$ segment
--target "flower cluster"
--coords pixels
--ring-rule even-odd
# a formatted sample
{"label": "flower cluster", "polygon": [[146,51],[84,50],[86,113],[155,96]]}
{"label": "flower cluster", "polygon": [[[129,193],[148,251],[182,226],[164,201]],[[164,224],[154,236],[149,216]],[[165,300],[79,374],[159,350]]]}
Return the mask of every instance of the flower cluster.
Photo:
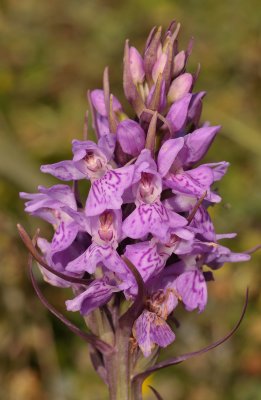
{"label": "flower cluster", "polygon": [[[111,310],[116,298],[121,301],[135,301],[138,291],[137,281],[128,267],[126,260],[133,264],[143,280],[146,290],[146,299],[143,309],[135,321],[132,330],[133,340],[147,358],[155,346],[165,347],[176,339],[170,321],[179,303],[188,311],[197,310],[202,313],[207,303],[207,281],[213,280],[213,272],[227,262],[247,261],[250,255],[244,253],[234,253],[218,242],[225,238],[234,238],[234,233],[217,234],[208,211],[209,207],[222,200],[212,185],[221,179],[228,169],[227,161],[200,164],[221,127],[201,122],[202,102],[205,92],[192,92],[199,70],[194,74],[187,72],[186,67],[192,47],[191,42],[187,50],[179,52],[177,38],[180,26],[173,23],[163,36],[160,28],[154,28],[148,37],[143,56],[127,42],[125,47],[123,84],[125,96],[133,108],[135,116],[128,117],[118,99],[110,93],[108,69],[104,72],[103,89],[91,90],[88,94],[93,128],[97,137],[97,143],[87,138],[72,141],[72,159],[41,167],[41,172],[48,173],[65,182],[74,182],[71,186],[67,184],[58,184],[48,188],[40,186],[37,194],[21,193],[21,197],[27,200],[25,210],[32,215],[42,218],[54,226],[54,235],[50,242],[43,238],[37,238],[37,244],[50,270],[40,266],[44,279],[52,285],[60,287],[72,287],[74,297],[66,301],[66,308],[71,311],[78,311],[84,316],[105,305]],[[84,192],[78,188],[84,180],[89,181],[89,189],[85,196],[78,194]]]}

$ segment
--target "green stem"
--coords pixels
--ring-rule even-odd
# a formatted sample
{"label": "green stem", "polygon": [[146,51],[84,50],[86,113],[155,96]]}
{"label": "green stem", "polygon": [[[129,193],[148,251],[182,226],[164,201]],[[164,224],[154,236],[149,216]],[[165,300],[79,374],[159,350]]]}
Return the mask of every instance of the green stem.
{"label": "green stem", "polygon": [[115,337],[115,353],[109,356],[105,361],[105,366],[107,371],[108,377],[109,388],[110,396],[110,400],[130,400],[130,366],[129,335],[125,335],[123,330],[117,330]]}
{"label": "green stem", "polygon": [[130,356],[129,341],[129,337],[125,337],[120,331],[118,336],[116,334],[116,341],[118,346],[117,346],[119,350],[116,357],[117,367],[118,371],[117,376],[117,389],[116,394],[117,392],[116,400],[129,400],[130,396]]}
{"label": "green stem", "polygon": [[137,382],[133,382],[132,387],[132,393],[131,393],[132,395],[131,400],[142,400],[142,382],[140,381],[135,381]]}

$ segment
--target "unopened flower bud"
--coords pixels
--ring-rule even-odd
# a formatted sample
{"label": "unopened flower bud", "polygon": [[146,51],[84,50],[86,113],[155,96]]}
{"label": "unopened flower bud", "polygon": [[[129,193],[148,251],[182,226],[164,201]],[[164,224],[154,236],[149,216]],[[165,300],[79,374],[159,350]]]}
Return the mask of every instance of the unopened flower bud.
{"label": "unopened flower bud", "polygon": [[147,45],[144,56],[144,66],[146,75],[149,79],[151,76],[152,70],[155,63],[157,59],[157,52],[159,47],[161,43],[161,34],[162,30],[160,26],[156,31],[153,32],[152,37],[151,36],[148,44],[147,42]]}
{"label": "unopened flower bud", "polygon": [[130,69],[134,84],[142,83],[144,79],[145,74],[144,67],[144,63],[142,58],[140,54],[135,47],[131,47],[129,53],[129,55]]}
{"label": "unopened flower bud", "polygon": [[159,74],[162,74],[166,65],[167,61],[167,54],[163,52],[158,59],[155,64],[152,71],[152,77],[155,84],[158,78]]}
{"label": "unopened flower bud", "polygon": [[178,76],[183,69],[186,63],[186,55],[184,50],[183,50],[176,54],[176,55],[173,60],[173,77],[174,77]]}
{"label": "unopened flower bud", "polygon": [[190,91],[193,81],[193,79],[192,75],[188,73],[184,73],[175,79],[172,83],[169,90],[168,95],[168,102],[172,103],[172,102],[176,101],[181,98],[187,93]]}
{"label": "unopened flower bud", "polygon": [[121,147],[124,152],[135,157],[139,155],[145,145],[145,134],[143,130],[140,125],[136,122],[130,119],[126,119],[119,124],[117,128],[117,139],[119,142]]}
{"label": "unopened flower bud", "polygon": [[[96,89],[91,92],[91,99],[94,107],[97,112],[102,116],[107,116],[107,113],[105,105],[104,94],[103,90],[99,89]],[[122,110],[122,107],[120,103],[116,97],[114,95],[113,98],[113,111],[117,112],[118,111]]]}

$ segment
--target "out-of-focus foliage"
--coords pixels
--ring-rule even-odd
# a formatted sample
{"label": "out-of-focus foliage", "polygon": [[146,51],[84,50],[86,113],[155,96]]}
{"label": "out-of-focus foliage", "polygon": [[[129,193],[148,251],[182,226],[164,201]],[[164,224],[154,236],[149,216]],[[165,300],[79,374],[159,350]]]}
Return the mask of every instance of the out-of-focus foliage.
{"label": "out-of-focus foliage", "polygon": [[[122,99],[121,82],[123,46],[126,37],[141,50],[149,29],[157,23],[166,27],[173,17],[182,23],[182,40],[184,48],[192,34],[196,37],[190,70],[194,72],[200,60],[202,71],[196,89],[209,91],[205,102],[204,117],[214,123],[223,123],[223,129],[209,155],[208,160],[229,160],[232,164],[220,187],[224,202],[214,209],[212,214],[219,232],[237,231],[239,235],[231,247],[238,251],[249,248],[260,242],[260,204],[261,146],[259,130],[260,122],[260,0],[234,0],[219,2],[215,0],[138,0],[130,1],[108,0],[57,0],[47,1],[25,0],[1,0],[0,7],[0,174],[2,179],[0,185],[0,252],[1,256],[0,277],[1,318],[0,323],[0,398],[4,400],[101,400],[106,398],[104,388],[92,372],[85,344],[68,332],[43,309],[32,290],[26,274],[26,253],[17,236],[15,225],[18,220],[30,226],[32,232],[40,221],[31,222],[23,213],[23,206],[18,197],[19,190],[35,191],[38,184],[52,183],[51,179],[39,174],[39,165],[70,157],[70,143],[73,138],[81,138],[84,114],[86,107],[85,93],[88,88],[100,87],[104,65],[110,65],[111,86],[118,97]],[[216,282],[209,285],[209,304],[203,315],[192,314],[185,317],[179,309],[182,323],[177,332],[177,339],[169,352],[176,354],[193,350],[221,336],[231,327],[239,314],[246,285],[250,286],[250,304],[246,318],[238,334],[228,343],[209,354],[163,372],[152,378],[152,382],[167,399],[220,400],[261,400],[261,299],[259,295],[261,279],[258,255],[254,255],[252,261],[244,265],[227,265],[216,274]],[[58,308],[64,309],[64,292],[43,285],[43,290]],[[145,396],[151,396],[145,387]]]}

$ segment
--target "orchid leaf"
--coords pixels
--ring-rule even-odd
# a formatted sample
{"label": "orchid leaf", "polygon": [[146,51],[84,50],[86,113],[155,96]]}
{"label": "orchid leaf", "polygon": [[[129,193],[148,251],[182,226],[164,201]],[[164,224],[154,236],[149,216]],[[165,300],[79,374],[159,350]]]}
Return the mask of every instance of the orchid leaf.
{"label": "orchid leaf", "polygon": [[147,386],[151,389],[151,390],[155,396],[157,400],[163,400],[163,399],[159,393],[158,394],[157,390],[150,385]]}

